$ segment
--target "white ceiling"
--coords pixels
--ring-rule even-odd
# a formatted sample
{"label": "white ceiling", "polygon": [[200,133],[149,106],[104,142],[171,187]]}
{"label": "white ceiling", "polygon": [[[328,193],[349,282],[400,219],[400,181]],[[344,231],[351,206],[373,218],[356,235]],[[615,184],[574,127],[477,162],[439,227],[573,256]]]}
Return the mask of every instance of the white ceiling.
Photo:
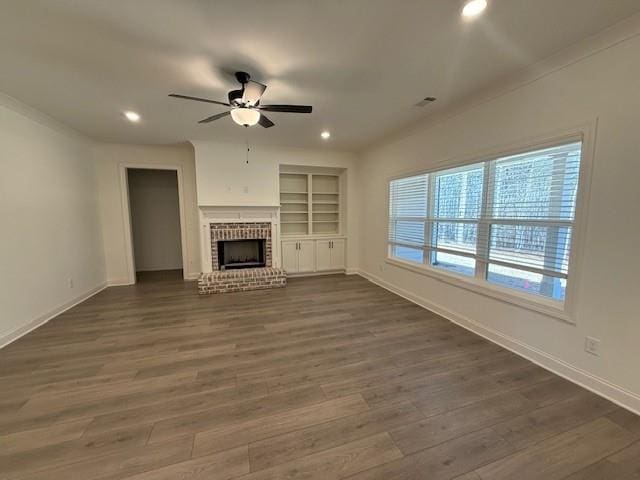
{"label": "white ceiling", "polygon": [[[0,0],[0,90],[99,140],[133,143],[174,143],[192,139],[243,142],[247,133],[251,143],[312,147],[326,145],[339,149],[358,149],[488,85],[640,11],[639,0],[490,0],[486,14],[472,22],[464,22],[459,15],[461,2],[457,0],[103,0]],[[269,85],[262,103],[313,104],[313,115],[269,113],[276,126],[267,130],[257,126],[246,131],[227,118],[202,126],[196,122],[225,108],[167,98],[171,92],[225,100],[227,91],[237,86],[230,73],[241,68],[251,73],[255,79]],[[142,114],[142,121],[135,125],[126,121],[121,112],[132,109]],[[438,97],[437,103],[422,109],[412,106],[426,96]],[[321,141],[319,134],[324,128],[333,132],[330,142]]]}

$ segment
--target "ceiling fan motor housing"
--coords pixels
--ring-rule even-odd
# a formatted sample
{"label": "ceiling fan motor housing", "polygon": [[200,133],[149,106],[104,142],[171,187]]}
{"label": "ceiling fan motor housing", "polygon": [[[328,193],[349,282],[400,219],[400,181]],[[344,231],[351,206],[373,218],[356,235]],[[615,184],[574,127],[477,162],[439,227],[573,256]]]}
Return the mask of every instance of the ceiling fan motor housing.
{"label": "ceiling fan motor housing", "polygon": [[242,105],[242,102],[243,90],[239,89],[241,90],[233,90],[228,93],[228,97],[229,103],[233,106],[238,106]]}

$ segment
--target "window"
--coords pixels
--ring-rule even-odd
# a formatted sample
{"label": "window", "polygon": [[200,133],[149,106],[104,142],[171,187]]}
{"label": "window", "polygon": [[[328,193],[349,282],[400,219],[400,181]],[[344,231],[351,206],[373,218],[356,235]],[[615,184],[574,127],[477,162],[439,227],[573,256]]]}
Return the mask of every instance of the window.
{"label": "window", "polygon": [[581,141],[448,169],[392,180],[389,193],[389,251],[392,258],[423,265],[486,283],[564,302],[569,272],[569,259],[574,221],[581,155]]}

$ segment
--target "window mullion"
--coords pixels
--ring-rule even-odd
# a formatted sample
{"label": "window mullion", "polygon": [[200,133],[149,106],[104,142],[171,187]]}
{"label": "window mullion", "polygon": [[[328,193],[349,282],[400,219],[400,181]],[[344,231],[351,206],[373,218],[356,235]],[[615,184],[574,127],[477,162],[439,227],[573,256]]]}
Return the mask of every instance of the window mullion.
{"label": "window mullion", "polygon": [[[549,226],[546,229],[544,253],[544,263],[543,268],[549,270],[557,270],[557,263],[561,255],[560,241],[560,226]],[[557,219],[561,218],[562,205],[564,194],[564,188],[552,188],[548,216],[551,219]],[[566,162],[566,156],[561,157],[556,157],[553,162],[553,172],[552,177],[556,183],[560,178],[560,184],[564,185]],[[556,280],[544,274],[540,287],[542,294],[553,297],[553,291]]]}
{"label": "window mullion", "polygon": [[424,232],[425,244],[429,249],[425,249],[425,253],[423,261],[426,265],[431,265],[433,261],[433,256],[434,252],[432,248],[434,243],[433,238],[434,231],[433,228],[433,223],[430,219],[434,218],[435,206],[435,175],[429,174],[427,177],[428,181],[427,194],[427,218],[425,221]]}
{"label": "window mullion", "polygon": [[489,247],[490,225],[489,220],[493,214],[492,210],[493,197],[493,193],[490,189],[490,185],[494,184],[492,177],[495,173],[495,168],[493,168],[493,162],[487,161],[484,165],[482,196],[480,220],[478,226],[476,251],[477,255],[475,277],[484,281],[487,277],[488,264],[486,260],[489,258]]}

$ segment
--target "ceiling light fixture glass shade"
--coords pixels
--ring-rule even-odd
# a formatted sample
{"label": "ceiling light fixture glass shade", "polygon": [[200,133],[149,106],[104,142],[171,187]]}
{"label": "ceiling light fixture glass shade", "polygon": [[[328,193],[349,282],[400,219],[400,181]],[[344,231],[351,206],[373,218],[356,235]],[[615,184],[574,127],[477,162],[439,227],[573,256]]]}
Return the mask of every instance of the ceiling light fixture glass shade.
{"label": "ceiling light fixture glass shade", "polygon": [[260,117],[260,113],[258,110],[247,108],[242,107],[238,108],[234,108],[230,111],[232,119],[239,125],[248,126],[252,126],[258,123]]}
{"label": "ceiling light fixture glass shade", "polygon": [[462,13],[463,17],[474,17],[480,14],[486,9],[487,5],[487,0],[472,0],[467,2],[463,8]]}

